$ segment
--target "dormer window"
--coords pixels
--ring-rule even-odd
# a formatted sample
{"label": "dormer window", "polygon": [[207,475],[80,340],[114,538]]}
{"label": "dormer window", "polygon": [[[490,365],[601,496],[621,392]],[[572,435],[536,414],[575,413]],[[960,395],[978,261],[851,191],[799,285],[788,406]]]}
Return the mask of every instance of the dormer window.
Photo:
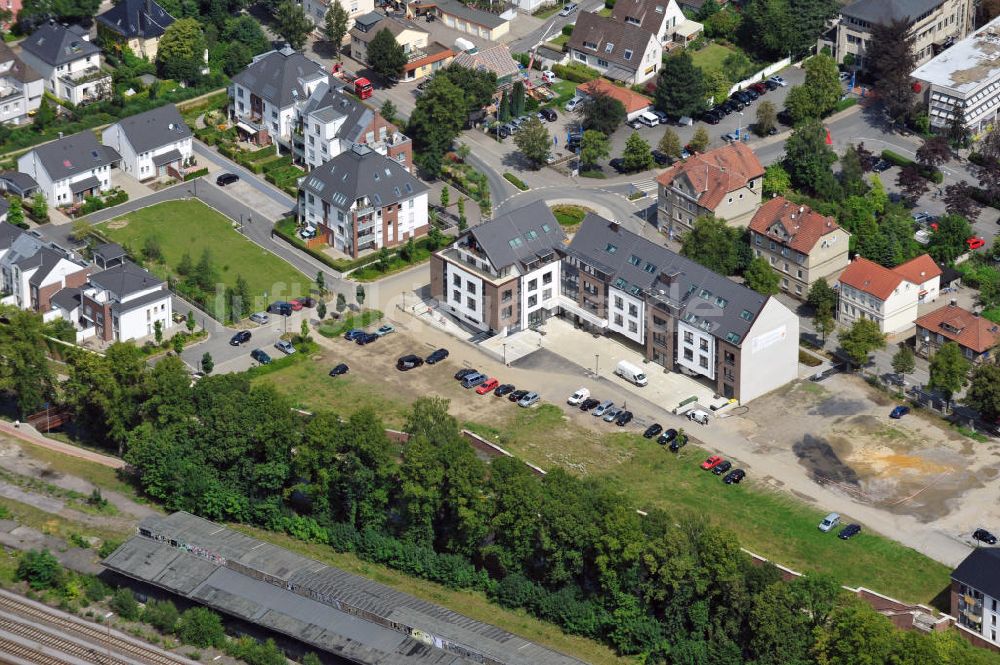
{"label": "dormer window", "polygon": [[584,47],[589,49],[596,50],[597,48],[597,44],[593,42],[584,41],[583,44]]}
{"label": "dormer window", "polygon": [[614,47],[614,43],[608,43],[606,44],[605,51],[606,53],[610,53],[613,51]]}
{"label": "dormer window", "polygon": [[626,18],[626,23],[639,26],[641,23],[638,19],[630,16]]}
{"label": "dormer window", "polygon": [[627,61],[631,60],[633,54],[633,50],[627,49],[624,52],[624,59]]}
{"label": "dormer window", "polygon": [[656,6],[655,9],[656,13],[661,14],[663,14],[665,10],[666,9],[662,6]]}

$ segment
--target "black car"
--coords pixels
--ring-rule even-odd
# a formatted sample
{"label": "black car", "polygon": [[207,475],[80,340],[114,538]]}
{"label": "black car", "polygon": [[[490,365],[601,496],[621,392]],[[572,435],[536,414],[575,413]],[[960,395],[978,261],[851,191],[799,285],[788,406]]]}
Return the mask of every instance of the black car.
{"label": "black car", "polygon": [[221,187],[224,187],[239,181],[240,179],[238,175],[230,173],[221,173],[216,179],[216,184]]}
{"label": "black car", "polygon": [[255,349],[251,351],[251,358],[255,360],[262,365],[266,365],[271,363],[271,358],[266,352],[261,349]]}
{"label": "black car", "polygon": [[449,356],[448,350],[443,348],[439,348],[427,356],[425,360],[427,364],[434,364],[441,361],[445,359]]}
{"label": "black car", "polygon": [[738,91],[731,95],[730,99],[736,101],[744,106],[748,106],[753,100],[746,91]]}
{"label": "black car", "polygon": [[342,375],[348,373],[349,369],[348,365],[344,363],[340,363],[330,370],[329,376],[334,377]]}
{"label": "black car", "polygon": [[878,159],[872,167],[872,171],[879,173],[883,172],[891,168],[892,164],[888,161],[884,159]]}
{"label": "black car", "polygon": [[515,391],[515,386],[512,384],[500,384],[494,391],[495,396],[502,397],[507,395]]}
{"label": "black car", "polygon": [[862,528],[859,524],[847,524],[839,533],[837,537],[843,540],[849,539],[855,536],[861,532]]}
{"label": "black car", "polygon": [[664,430],[657,440],[657,443],[661,445],[666,445],[670,443],[676,439],[678,433],[676,429],[670,429]]}
{"label": "black car", "polygon": [[780,84],[770,79],[763,82],[767,89],[771,91],[775,90],[780,87]]}
{"label": "black car", "polygon": [[539,112],[546,121],[553,122],[558,118],[556,111],[550,108],[542,108]]}
{"label": "black car", "polygon": [[470,368],[463,368],[458,371],[453,377],[457,380],[463,380],[465,377],[478,372],[477,370]]}
{"label": "black car", "polygon": [[359,345],[366,345],[378,340],[380,336],[374,333],[366,333],[355,338],[355,342]]}
{"label": "black car", "polygon": [[663,430],[662,426],[655,423],[651,425],[644,431],[643,436],[645,438],[650,439],[660,434]]}
{"label": "black car", "polygon": [[991,545],[995,545],[997,542],[997,537],[985,529],[980,528],[973,531],[972,538],[978,541]]}
{"label": "black car", "polygon": [[633,418],[632,412],[626,410],[620,412],[616,417],[614,421],[616,425],[622,427],[629,423]]}
{"label": "black car", "polygon": [[727,114],[727,115],[737,111],[742,110],[743,105],[731,99],[729,99],[722,103],[718,108]]}
{"label": "black car", "polygon": [[672,160],[669,155],[657,149],[651,151],[655,163],[660,166],[665,166],[670,164]]}
{"label": "black car", "polygon": [[742,91],[745,95],[749,97],[751,101],[758,99],[760,95],[757,91],[752,88],[748,88]]}
{"label": "black car", "polygon": [[509,401],[514,402],[518,401],[530,392],[529,390],[515,390],[508,395]]}
{"label": "black car", "polygon": [[424,360],[416,355],[411,354],[398,358],[396,366],[399,371],[406,371],[423,365]]}
{"label": "black car", "polygon": [[729,471],[732,467],[732,462],[725,460],[716,466],[712,469],[713,473],[720,476]]}
{"label": "black car", "polygon": [[679,435],[670,443],[669,448],[671,452],[677,453],[688,441],[688,437],[685,435]]}
{"label": "black car", "polygon": [[625,164],[624,159],[619,157],[620,158],[614,158],[609,162],[609,166],[619,173],[625,173]]}
{"label": "black car", "polygon": [[235,346],[239,346],[247,342],[251,339],[251,332],[246,330],[240,331],[233,335],[230,341],[230,345]]}
{"label": "black car", "polygon": [[309,297],[298,298],[298,302],[302,304],[302,306],[308,308],[313,308],[317,306],[317,302],[313,297]]}
{"label": "black car", "polygon": [[702,115],[702,120],[708,124],[715,125],[719,123],[721,119],[722,114],[718,111],[708,111]]}
{"label": "black car", "polygon": [[742,469],[737,468],[731,471],[722,479],[725,484],[738,484],[746,477],[746,472]]}
{"label": "black car", "polygon": [[599,404],[600,404],[600,400],[595,398],[587,398],[581,403],[579,407],[581,411],[587,412],[594,408]]}
{"label": "black car", "polygon": [[269,305],[267,312],[287,316],[291,316],[293,310],[291,303],[283,301],[278,301]]}
{"label": "black car", "polygon": [[783,109],[783,110],[777,113],[776,117],[779,123],[788,126],[794,125],[794,120],[790,113],[787,109]]}

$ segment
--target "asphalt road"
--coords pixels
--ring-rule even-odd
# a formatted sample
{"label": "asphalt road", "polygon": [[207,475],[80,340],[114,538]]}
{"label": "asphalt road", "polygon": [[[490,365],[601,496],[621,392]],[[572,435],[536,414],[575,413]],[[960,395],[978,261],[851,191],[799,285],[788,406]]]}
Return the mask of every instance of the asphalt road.
{"label": "asphalt road", "polygon": [[567,17],[562,17],[558,13],[550,18],[539,28],[518,39],[512,41],[509,45],[512,53],[526,53],[543,41],[548,41],[560,34],[562,27],[566,25],[575,23],[580,12],[588,11],[595,12],[604,6],[604,2],[591,2],[589,3],[580,3],[580,7],[574,13]]}

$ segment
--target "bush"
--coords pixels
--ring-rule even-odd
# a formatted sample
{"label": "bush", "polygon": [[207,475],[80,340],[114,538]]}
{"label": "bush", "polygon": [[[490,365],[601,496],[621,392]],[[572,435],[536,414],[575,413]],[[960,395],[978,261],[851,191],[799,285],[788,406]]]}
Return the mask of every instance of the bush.
{"label": "bush", "polygon": [[92,602],[98,602],[103,600],[111,593],[111,589],[101,579],[94,575],[85,575],[82,580],[84,596]]}
{"label": "bush", "polygon": [[504,172],[503,177],[517,188],[522,191],[527,191],[529,188],[520,178],[513,174],[509,172]]}
{"label": "bush", "polygon": [[943,173],[937,169],[928,169],[919,165],[913,160],[909,159],[890,150],[887,149],[882,151],[881,158],[897,166],[902,167],[913,165],[918,166],[923,177],[937,184],[943,183]]}
{"label": "bush", "polygon": [[117,540],[105,540],[98,550],[98,556],[103,559],[108,557],[112,553],[121,545],[121,541]]}
{"label": "bush", "polygon": [[175,605],[169,600],[161,601],[151,600],[146,606],[142,614],[142,620],[151,625],[162,633],[173,633],[176,627],[180,615]]}
{"label": "bush", "polygon": [[37,591],[41,590],[59,588],[65,579],[63,568],[56,558],[47,550],[30,550],[23,555],[16,570],[16,579],[27,582],[30,588]]}
{"label": "bush", "polygon": [[187,173],[184,177],[184,181],[188,181],[207,175],[209,171],[207,167],[198,170]]}
{"label": "bush", "polygon": [[220,617],[209,609],[202,607],[193,607],[182,613],[177,624],[177,634],[184,643],[203,648],[222,645],[224,639],[224,632]]}
{"label": "bush", "polygon": [[576,63],[572,63],[568,65],[563,65],[557,64],[552,66],[552,70],[559,78],[573,82],[580,83],[584,83],[596,79],[600,77],[600,73],[596,70],[581,64]]}
{"label": "bush", "polygon": [[110,607],[114,611],[122,618],[131,621],[137,620],[140,613],[140,609],[134,595],[130,589],[122,587],[118,589],[114,594],[110,602]]}
{"label": "bush", "polygon": [[563,35],[567,36],[571,36],[574,28],[574,24],[567,24],[562,27],[561,31]]}

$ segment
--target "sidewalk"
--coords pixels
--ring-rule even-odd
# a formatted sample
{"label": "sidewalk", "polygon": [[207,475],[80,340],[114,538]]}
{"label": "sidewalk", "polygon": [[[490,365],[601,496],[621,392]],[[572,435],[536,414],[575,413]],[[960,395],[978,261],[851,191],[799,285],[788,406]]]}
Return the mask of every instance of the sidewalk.
{"label": "sidewalk", "polygon": [[13,424],[5,421],[0,421],[0,432],[18,440],[45,448],[56,452],[92,462],[114,469],[123,468],[125,465],[124,461],[118,458],[98,453],[46,437],[29,425],[22,423],[16,429]]}

